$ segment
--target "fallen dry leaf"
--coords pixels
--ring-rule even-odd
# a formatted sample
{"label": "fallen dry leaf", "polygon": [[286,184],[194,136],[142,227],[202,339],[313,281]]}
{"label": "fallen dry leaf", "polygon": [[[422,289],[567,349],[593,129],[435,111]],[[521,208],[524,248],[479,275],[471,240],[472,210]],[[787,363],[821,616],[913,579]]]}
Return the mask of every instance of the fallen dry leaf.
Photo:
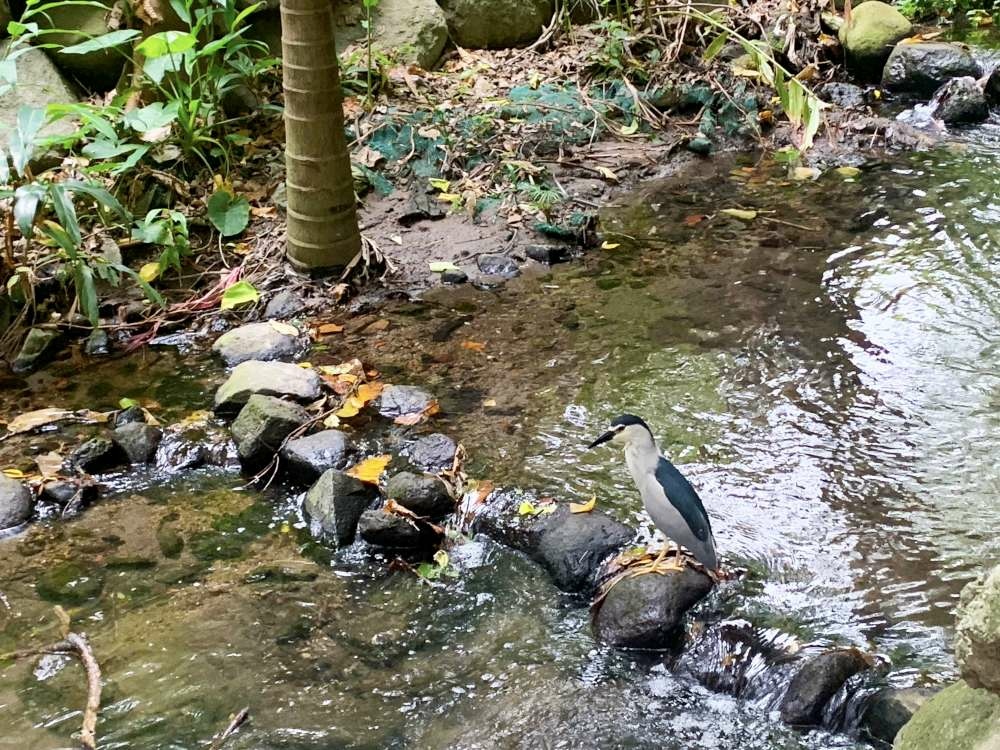
{"label": "fallen dry leaf", "polygon": [[589,513],[594,510],[596,503],[596,495],[593,495],[590,500],[585,503],[570,503],[570,512],[576,514]]}
{"label": "fallen dry leaf", "polygon": [[3,475],[11,479],[22,479],[26,476],[22,470],[15,468],[7,468],[0,471]]}
{"label": "fallen dry leaf", "polygon": [[399,425],[410,426],[418,424],[424,421],[430,417],[440,412],[440,407],[438,401],[434,400],[423,410],[424,411],[401,415],[395,418],[394,423]]}
{"label": "fallen dry leaf", "polygon": [[685,217],[682,223],[686,226],[692,227],[697,225],[703,221],[706,218],[705,215],[699,214],[693,214]]}
{"label": "fallen dry leaf", "polygon": [[7,423],[7,430],[12,434],[27,432],[57,422],[70,420],[86,422],[105,423],[110,417],[111,412],[99,412],[87,410],[73,411],[50,407],[21,414]]}
{"label": "fallen dry leaf", "polygon": [[294,326],[290,324],[278,321],[270,320],[272,321],[268,321],[271,328],[280,334],[294,337],[299,335],[299,330]]}
{"label": "fallen dry leaf", "polygon": [[468,350],[478,352],[484,352],[486,347],[486,343],[482,342],[470,341],[464,341],[461,343],[461,347]]}
{"label": "fallen dry leaf", "polygon": [[331,323],[328,323],[317,326],[315,330],[318,335],[327,335],[340,333],[344,330],[344,326],[342,325]]}
{"label": "fallen dry leaf", "polygon": [[334,414],[339,418],[349,418],[357,415],[366,403],[362,401],[355,396],[352,396],[347,399],[339,410]]}
{"label": "fallen dry leaf", "polygon": [[391,460],[391,455],[381,455],[366,459],[347,470],[345,473],[363,482],[377,485],[388,464]]}
{"label": "fallen dry leaf", "polygon": [[54,451],[51,451],[35,458],[35,462],[43,478],[48,478],[57,476],[62,467],[65,459],[59,454]]}
{"label": "fallen dry leaf", "polygon": [[362,402],[367,403],[376,398],[381,394],[385,387],[383,383],[379,382],[374,382],[372,383],[363,383],[358,389],[357,396]]}
{"label": "fallen dry leaf", "polygon": [[366,327],[365,332],[381,332],[387,330],[391,322],[387,319],[379,319]]}

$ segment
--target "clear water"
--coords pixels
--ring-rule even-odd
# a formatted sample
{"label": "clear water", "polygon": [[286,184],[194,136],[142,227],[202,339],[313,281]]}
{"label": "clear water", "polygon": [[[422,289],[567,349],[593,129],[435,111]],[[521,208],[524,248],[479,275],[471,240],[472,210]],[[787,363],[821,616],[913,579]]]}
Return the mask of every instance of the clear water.
{"label": "clear water", "polygon": [[[647,185],[604,210],[604,232],[621,246],[545,274],[527,274],[500,292],[434,291],[423,304],[388,307],[389,331],[347,337],[313,361],[361,355],[393,381],[422,383],[439,395],[444,413],[434,428],[459,437],[471,454],[469,475],[579,501],[595,493],[601,506],[651,533],[616,453],[582,449],[616,413],[642,414],[707,501],[722,558],[753,571],[753,585],[714,605],[759,624],[780,626],[806,641],[852,643],[890,656],[894,684],[935,683],[953,675],[949,627],[957,593],[981,567],[999,560],[1000,434],[1000,234],[1000,152],[989,129],[958,146],[873,164],[852,181],[832,173],[808,184],[786,179],[780,166],[743,162],[710,174]],[[252,722],[226,746],[236,748],[708,748],[724,750],[857,747],[849,736],[785,729],[762,709],[707,690],[667,669],[660,658],[616,652],[593,642],[584,604],[558,592],[531,562],[481,539],[451,549],[460,577],[436,588],[425,585],[358,546],[332,555],[309,544],[298,525],[292,489],[275,488],[265,497],[237,490],[238,478],[216,469],[104,501],[72,523],[43,523],[0,543],[0,651],[54,640],[53,617],[34,589],[40,574],[63,560],[77,561],[104,580],[102,594],[70,612],[93,641],[108,680],[100,729],[105,748],[189,748],[203,746],[242,706],[250,706]],[[5,667],[0,685],[0,747],[60,748],[78,724],[84,692],[78,666],[49,658]],[[49,379],[9,388],[3,397],[12,412],[46,400],[110,407],[124,383],[145,382],[170,414],[201,408],[215,371],[208,363],[132,362],[124,382],[111,376],[121,364],[69,378],[61,391]],[[171,524],[187,541],[179,559],[165,559],[155,537],[160,524]],[[48,449],[54,436],[3,445],[4,457]],[[750,224],[716,213],[735,206],[760,212]],[[396,448],[411,436],[391,430],[379,439]],[[465,323],[448,337],[433,335],[461,315]],[[148,558],[150,567],[121,568],[128,555]],[[460,346],[465,340],[486,343],[483,354]]]}

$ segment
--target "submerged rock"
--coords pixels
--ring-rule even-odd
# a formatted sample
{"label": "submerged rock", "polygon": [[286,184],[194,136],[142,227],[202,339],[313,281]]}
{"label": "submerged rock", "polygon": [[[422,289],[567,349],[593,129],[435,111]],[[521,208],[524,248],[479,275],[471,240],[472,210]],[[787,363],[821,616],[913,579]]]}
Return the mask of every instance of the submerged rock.
{"label": "submerged rock", "polygon": [[883,688],[869,698],[860,721],[861,733],[870,740],[884,747],[890,746],[901,729],[912,717],[914,713],[938,691],[933,688],[895,688]]}
{"label": "submerged rock", "polygon": [[987,690],[973,688],[961,680],[936,694],[916,711],[911,719],[899,732],[893,745],[894,750],[992,750],[1000,746],[1000,695]]}
{"label": "submerged rock", "polygon": [[971,687],[984,688],[1000,694],[1000,564],[982,575],[963,589],[956,615],[955,655],[961,670],[962,676]]}
{"label": "submerged rock", "polygon": [[675,644],[683,634],[682,625],[686,612],[711,591],[713,583],[706,574],[691,567],[686,567],[680,571],[671,571],[664,574],[650,573],[623,578],[612,586],[597,607],[593,620],[594,631],[598,639],[616,647],[642,649],[663,649]]}
{"label": "submerged rock", "polygon": [[807,659],[795,674],[781,703],[780,712],[783,721],[792,725],[813,726],[821,723],[824,707],[849,678],[869,667],[869,662],[863,653],[855,648],[828,651]]}
{"label": "submerged rock", "polygon": [[387,497],[394,500],[404,507],[417,515],[435,519],[441,518],[452,513],[456,504],[443,481],[432,475],[421,475],[409,472],[402,472],[393,476],[386,485],[385,493]]}
{"label": "submerged rock", "polygon": [[101,594],[104,582],[101,573],[91,567],[85,568],[76,562],[62,562],[54,565],[42,573],[36,581],[36,593],[43,599],[50,602],[69,605],[81,605]]}
{"label": "submerged rock", "polygon": [[546,244],[534,244],[528,246],[525,251],[526,256],[538,262],[550,265],[565,261],[568,257],[568,248],[562,245]]}
{"label": "submerged rock", "polygon": [[89,440],[79,446],[71,452],[67,460],[70,466],[91,473],[102,473],[123,466],[129,462],[129,456],[110,438],[97,437]]}
{"label": "submerged rock", "polygon": [[232,424],[232,434],[241,461],[246,467],[255,468],[267,462],[277,453],[283,442],[294,430],[308,422],[310,416],[302,407],[275,397],[255,394],[248,401]]}
{"label": "submerged rock", "polygon": [[87,338],[84,345],[84,351],[87,356],[94,357],[106,356],[110,350],[110,342],[108,334],[104,329],[99,328],[95,328]]}
{"label": "submerged rock", "polygon": [[394,385],[388,385],[382,392],[379,403],[379,412],[381,416],[392,419],[405,415],[425,412],[430,407],[434,400],[428,392],[416,386]]}
{"label": "submerged rock", "polygon": [[933,116],[948,124],[963,124],[980,122],[986,119],[989,113],[984,93],[974,78],[970,77],[949,79],[935,94],[932,102]]}
{"label": "submerged rock", "polygon": [[894,7],[878,0],[870,0],[853,8],[851,19],[840,28],[838,36],[844,49],[848,67],[855,72],[865,76],[873,77],[881,73],[882,69],[894,46],[912,33],[912,23]]}
{"label": "submerged rock", "polygon": [[285,469],[295,479],[304,483],[313,483],[327,470],[343,468],[354,451],[345,433],[339,430],[330,429],[290,440],[281,451],[281,457],[285,463]]}
{"label": "submerged rock", "polygon": [[411,447],[409,457],[411,462],[422,469],[432,471],[452,468],[457,448],[455,441],[446,435],[439,433],[435,433],[418,439]]}
{"label": "submerged rock", "polygon": [[113,440],[125,452],[131,464],[145,464],[153,460],[163,435],[162,430],[146,423],[133,422],[122,425],[113,432]]}
{"label": "submerged rock", "polygon": [[304,342],[293,325],[280,323],[260,322],[241,326],[225,333],[213,343],[212,350],[221,357],[226,364],[231,366],[251,360],[266,361],[278,360],[285,361],[293,359],[304,350]]}
{"label": "submerged rock", "polygon": [[366,542],[375,546],[396,549],[414,549],[433,546],[441,537],[430,526],[381,509],[365,510],[361,517],[358,530],[360,535]]}
{"label": "submerged rock", "polygon": [[969,76],[978,78],[983,72],[967,47],[949,42],[927,42],[913,43],[901,42],[894,47],[883,70],[882,86],[888,90],[912,94],[922,97],[930,97],[939,88],[953,78]]}
{"label": "submerged rock", "polygon": [[362,512],[379,496],[376,488],[334,469],[325,472],[307,493],[303,506],[303,511],[314,536],[331,539],[338,546],[345,546],[353,541]]}
{"label": "submerged rock", "polygon": [[32,495],[25,486],[19,482],[0,473],[0,530],[17,526],[25,522],[30,518],[32,510]]}
{"label": "submerged rock", "polygon": [[53,352],[58,335],[54,330],[38,328],[31,328],[28,333],[18,353],[12,363],[11,368],[14,373],[21,374],[31,372],[43,363]]}
{"label": "submerged rock", "polygon": [[532,500],[526,494],[515,492],[494,494],[480,510],[473,523],[473,531],[487,535],[493,539],[525,554],[540,564],[552,577],[556,585],[563,591],[589,593],[595,588],[598,569],[606,558],[629,543],[634,538],[634,531],[599,511],[572,515],[567,504],[560,504],[552,514],[520,515],[518,509],[522,502]]}
{"label": "submerged rock", "polygon": [[301,402],[313,401],[321,395],[321,381],[317,372],[287,363],[250,360],[237,365],[226,381],[217,391],[214,404],[216,412],[226,415],[234,414],[255,394],[286,398]]}
{"label": "submerged rock", "polygon": [[489,276],[498,276],[506,278],[514,277],[520,273],[517,262],[514,258],[502,253],[487,253],[479,256],[477,263],[480,271]]}
{"label": "submerged rock", "polygon": [[451,38],[458,46],[469,49],[501,49],[525,45],[537,40],[552,17],[554,9],[554,0],[506,0],[501,3],[494,0],[437,0],[445,13]]}

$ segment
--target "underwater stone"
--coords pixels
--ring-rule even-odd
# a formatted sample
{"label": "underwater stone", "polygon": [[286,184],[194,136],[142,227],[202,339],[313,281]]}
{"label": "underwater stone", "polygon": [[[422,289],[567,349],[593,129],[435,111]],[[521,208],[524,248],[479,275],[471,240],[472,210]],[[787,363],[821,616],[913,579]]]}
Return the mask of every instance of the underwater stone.
{"label": "underwater stone", "polygon": [[63,562],[55,565],[41,574],[36,582],[36,591],[42,599],[55,603],[73,605],[80,605],[100,595],[103,588],[103,577],[99,571],[85,568],[75,562]]}
{"label": "underwater stone", "polygon": [[28,332],[19,352],[11,364],[11,368],[14,373],[21,374],[30,372],[43,363],[51,353],[58,335],[56,331],[47,329],[33,328]]}
{"label": "underwater stone", "polygon": [[288,363],[251,360],[237,365],[227,380],[218,390],[215,397],[215,411],[224,415],[234,414],[255,394],[287,398],[301,402],[313,401],[321,395],[321,380],[316,372]]}
{"label": "underwater stone", "polygon": [[463,284],[467,282],[469,277],[468,277],[467,273],[461,270],[447,270],[441,273],[441,282],[447,284]]}
{"label": "underwater stone", "polygon": [[549,244],[534,244],[528,246],[525,251],[527,257],[538,262],[550,265],[558,263],[566,260],[568,255],[568,250],[565,246]]}
{"label": "underwater stone", "polygon": [[517,262],[513,257],[500,253],[488,253],[479,256],[477,263],[480,271],[484,274],[491,276],[498,276],[506,278],[514,277],[520,273]]}
{"label": "underwater stone", "polygon": [[704,137],[697,137],[690,140],[685,144],[685,148],[689,151],[696,154],[704,156],[710,155],[713,150],[713,145],[712,141]]}
{"label": "underwater stone", "polygon": [[301,296],[296,293],[289,290],[281,290],[270,299],[267,304],[264,311],[264,318],[269,319],[291,318],[305,311],[306,305]]}
{"label": "underwater stone", "polygon": [[130,406],[117,412],[114,417],[113,422],[115,429],[131,423],[145,423],[145,416],[140,406]]}
{"label": "underwater stone", "polygon": [[132,464],[142,464],[149,463],[154,457],[163,435],[162,430],[154,426],[143,423],[133,422],[118,427],[113,434],[114,441],[125,453]]}
{"label": "underwater stone", "polygon": [[25,486],[19,482],[0,473],[0,530],[20,525],[29,519],[32,511],[32,501],[31,494]]}
{"label": "underwater stone", "polygon": [[417,515],[435,519],[450,515],[454,510],[456,504],[443,481],[432,475],[421,475],[410,472],[402,472],[393,476],[386,485],[385,493],[387,497],[394,500],[404,507]]}
{"label": "underwater stone", "polygon": [[287,472],[294,478],[304,483],[314,483],[326,470],[334,468],[343,468],[354,451],[345,433],[339,430],[330,429],[290,440],[281,451],[281,456],[284,461]]}
{"label": "underwater stone", "polygon": [[818,92],[824,100],[844,109],[854,109],[864,107],[866,103],[864,91],[860,86],[848,83],[834,81],[823,85]]}
{"label": "underwater stone", "polygon": [[1000,564],[963,588],[956,616],[955,655],[961,670],[962,676],[971,687],[988,689],[1000,694]]}
{"label": "underwater stone", "polygon": [[270,460],[278,451],[287,437],[296,429],[309,421],[309,415],[302,407],[275,397],[255,394],[248,401],[232,424],[232,433],[241,462],[249,468],[256,468]]}
{"label": "underwater stone", "polygon": [[824,707],[850,677],[869,667],[868,659],[856,648],[827,651],[807,659],[792,678],[780,708],[781,717],[784,722],[792,725],[807,726],[818,725],[821,721]]}
{"label": "underwater stone", "polygon": [[330,538],[339,546],[344,546],[353,542],[359,519],[364,511],[378,495],[377,489],[335,469],[330,469],[325,472],[307,493],[303,506],[303,512],[310,525],[313,536]]}
{"label": "underwater stone", "polygon": [[457,449],[457,446],[453,439],[441,433],[435,433],[418,439],[411,447],[409,457],[413,464],[425,470],[451,469]]}
{"label": "underwater stone", "polygon": [[106,356],[109,352],[110,345],[108,333],[103,329],[99,328],[95,328],[86,339],[84,346],[84,351],[87,356],[93,357]]}
{"label": "underwater stone", "polygon": [[220,356],[226,364],[231,366],[251,360],[264,361],[280,360],[285,361],[293,359],[301,353],[304,348],[302,336],[277,329],[271,322],[260,322],[240,326],[221,335],[212,345],[212,351]]}
{"label": "underwater stone", "polygon": [[611,587],[599,605],[592,622],[598,639],[616,647],[641,649],[663,649],[674,645],[683,634],[682,626],[686,612],[708,594],[714,585],[706,574],[686,565],[681,571],[672,571],[665,574],[649,573],[621,579]]}
{"label": "underwater stone", "polygon": [[919,708],[939,691],[934,688],[915,688],[886,688],[879,691],[869,698],[860,722],[860,729],[867,738],[884,746],[890,746],[901,729]]}

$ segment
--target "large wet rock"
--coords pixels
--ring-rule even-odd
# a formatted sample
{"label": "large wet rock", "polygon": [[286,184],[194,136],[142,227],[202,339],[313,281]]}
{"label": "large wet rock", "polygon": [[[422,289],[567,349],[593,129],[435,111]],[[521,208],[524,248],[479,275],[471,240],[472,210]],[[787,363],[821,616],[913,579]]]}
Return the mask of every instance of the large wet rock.
{"label": "large wet rock", "polygon": [[428,70],[432,69],[441,56],[448,38],[448,28],[445,13],[434,0],[380,0],[376,7],[373,28],[373,46],[392,54],[394,58],[406,63],[411,63]]}
{"label": "large wet rock", "polygon": [[674,645],[683,634],[682,626],[686,612],[711,591],[713,583],[707,575],[689,566],[680,571],[669,571],[664,574],[650,573],[622,578],[609,589],[593,618],[593,626],[598,639],[616,647],[642,649],[663,649]]}
{"label": "large wet rock", "polygon": [[452,468],[457,448],[456,443],[449,436],[439,433],[435,433],[418,439],[413,445],[410,450],[409,456],[411,463],[425,470],[432,471],[438,471]]}
{"label": "large wet rock", "polygon": [[[45,13],[37,14],[34,18],[43,29],[66,30],[61,33],[47,34],[42,38],[45,43],[61,46],[70,46],[107,33],[113,30],[109,25],[109,19],[113,17],[112,8],[113,3],[109,0],[92,3],[62,3],[49,5]],[[72,79],[78,81],[94,93],[103,93],[115,87],[121,76],[127,61],[126,55],[131,52],[131,42],[126,42],[116,47],[83,54],[63,54],[57,49],[51,50],[50,55],[56,65]]]}
{"label": "large wet rock", "polygon": [[32,495],[23,484],[0,473],[0,530],[20,525],[30,518],[32,510]]}
{"label": "large wet rock", "polygon": [[58,335],[54,330],[38,328],[31,328],[28,333],[18,353],[12,363],[11,368],[14,373],[21,374],[31,372],[42,364],[53,354]]}
{"label": "large wet rock", "polygon": [[412,520],[398,514],[388,512],[383,509],[365,510],[361,517],[358,529],[360,536],[371,545],[393,549],[418,549],[432,546],[440,539],[440,535],[427,524]]}
{"label": "large wet rock", "polygon": [[241,462],[251,469],[258,468],[272,458],[278,451],[289,434],[306,423],[310,417],[304,409],[296,404],[271,396],[255,394],[248,401],[232,424],[232,433]]}
{"label": "large wet rock", "polygon": [[345,546],[353,541],[361,515],[378,495],[377,488],[331,468],[324,473],[308,492],[303,505],[303,512],[314,536],[331,540],[338,546]]}
{"label": "large wet rock", "polygon": [[882,747],[891,746],[895,738],[903,726],[912,718],[913,714],[938,691],[933,688],[883,688],[869,698],[861,718],[860,727],[863,736]]}
{"label": "large wet rock", "polygon": [[321,381],[317,372],[287,363],[250,360],[237,365],[215,395],[215,411],[224,415],[234,414],[255,394],[286,398],[301,402],[313,401],[321,395]]}
{"label": "large wet rock", "polygon": [[869,661],[860,650],[851,648],[828,651],[806,659],[791,681],[780,707],[781,718],[785,723],[801,726],[813,726],[821,723],[824,707],[849,678],[869,667]]}
{"label": "large wet rock", "polygon": [[892,91],[907,93],[923,97],[930,97],[935,91],[952,78],[967,76],[979,77],[982,73],[979,65],[966,46],[944,42],[927,42],[913,43],[901,42],[894,47],[883,70],[882,87]]}
{"label": "large wet rock", "polygon": [[988,689],[1000,694],[1000,564],[964,588],[956,614],[955,655],[961,670],[962,676],[971,687]]}
{"label": "large wet rock", "polygon": [[916,711],[912,718],[899,732],[893,745],[894,750],[994,750],[1000,747],[1000,695],[987,690],[973,688],[963,681],[959,681],[935,695]]}
{"label": "large wet rock", "polygon": [[479,510],[473,524],[473,531],[484,534],[527,555],[544,567],[560,590],[590,594],[595,586],[599,568],[608,556],[618,551],[633,539],[635,531],[599,511],[577,514],[571,513],[567,504],[560,504],[554,513],[531,516],[518,514],[520,503],[534,499],[524,493],[514,492],[494,493]]}
{"label": "large wet rock", "polygon": [[984,93],[988,104],[995,107],[1000,105],[1000,66],[997,66],[990,74],[984,86]]}
{"label": "large wet rock", "polygon": [[843,47],[849,68],[856,73],[866,77],[874,77],[881,74],[882,69],[894,46],[912,33],[912,23],[894,7],[878,0],[871,0],[853,8],[850,21],[842,26],[837,35]]}
{"label": "large wet rock", "polygon": [[[32,48],[15,59],[18,84],[0,97],[0,149],[8,150],[10,137],[13,132],[19,109],[23,107],[44,109],[47,105],[73,103],[78,101],[78,94],[65,79],[43,50]],[[70,135],[76,131],[76,125],[69,117],[43,127],[40,133],[47,136]],[[11,41],[0,42],[0,59],[6,59]]]}
{"label": "large wet rock", "polygon": [[499,49],[522,46],[537,40],[552,17],[554,6],[553,0],[505,0],[501,3],[494,0],[437,0],[445,13],[451,38],[459,46],[471,49]]}
{"label": "large wet rock", "polygon": [[95,437],[85,442],[72,451],[67,460],[69,466],[90,473],[103,473],[125,465],[129,462],[129,457],[112,439],[101,437]]}
{"label": "large wet rock", "polygon": [[989,116],[988,108],[983,90],[975,79],[971,77],[963,77],[949,80],[936,92],[932,104],[933,116],[948,124],[966,124],[984,121]]}
{"label": "large wet rock", "polygon": [[455,508],[455,501],[444,482],[433,475],[422,475],[409,472],[402,472],[393,476],[386,485],[385,495],[417,515],[433,519],[439,519],[452,513]]}
{"label": "large wet rock", "polygon": [[381,416],[392,419],[406,415],[421,413],[430,407],[434,399],[428,392],[416,386],[396,385],[387,385],[382,393],[379,402],[379,412]]}
{"label": "large wet rock", "polygon": [[150,462],[154,459],[163,435],[162,430],[154,426],[139,422],[131,422],[118,427],[113,434],[113,441],[125,452],[131,464],[145,464]]}
{"label": "large wet rock", "polygon": [[221,357],[226,364],[231,366],[251,360],[268,361],[276,360],[285,361],[292,360],[304,350],[304,341],[295,327],[288,324],[265,322],[244,325],[224,333],[213,343],[212,350]]}
{"label": "large wet rock", "polygon": [[353,448],[346,434],[338,430],[330,429],[290,440],[281,451],[281,457],[285,463],[285,470],[296,480],[305,483],[313,483],[328,469],[343,469],[354,452]]}

